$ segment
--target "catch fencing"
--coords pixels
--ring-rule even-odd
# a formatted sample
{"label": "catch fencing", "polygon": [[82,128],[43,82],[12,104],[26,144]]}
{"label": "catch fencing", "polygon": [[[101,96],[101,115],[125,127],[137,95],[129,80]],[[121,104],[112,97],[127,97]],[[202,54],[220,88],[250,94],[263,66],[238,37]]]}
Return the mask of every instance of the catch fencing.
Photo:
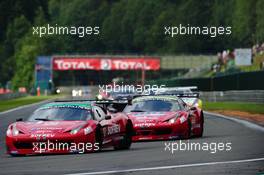
{"label": "catch fencing", "polygon": [[197,86],[200,91],[219,91],[240,90],[264,90],[264,71],[256,71],[254,72],[247,72],[235,73],[233,74],[214,77],[192,78],[187,78],[183,79],[181,78],[169,79],[165,79],[151,80],[146,83],[150,84],[165,85],[169,87],[186,86]]}
{"label": "catch fencing", "polygon": [[228,101],[229,102],[245,102],[260,103],[264,103],[264,90],[245,90],[241,91],[208,91],[200,92],[200,98],[205,101],[216,102]]}

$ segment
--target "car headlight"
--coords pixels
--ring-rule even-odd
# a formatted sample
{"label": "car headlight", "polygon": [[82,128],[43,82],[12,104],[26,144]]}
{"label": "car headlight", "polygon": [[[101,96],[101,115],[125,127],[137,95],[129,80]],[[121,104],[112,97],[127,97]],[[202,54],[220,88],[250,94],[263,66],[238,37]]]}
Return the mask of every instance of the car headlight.
{"label": "car headlight", "polygon": [[172,124],[176,122],[177,118],[173,118],[169,120],[170,121],[168,122]]}
{"label": "car headlight", "polygon": [[98,100],[102,100],[103,98],[103,97],[100,93],[97,97]]}
{"label": "car headlight", "polygon": [[12,133],[11,129],[9,129],[6,131],[6,135],[11,135]]}
{"label": "car headlight", "polygon": [[12,128],[12,134],[13,136],[17,136],[19,134],[19,130],[17,129],[15,123]]}
{"label": "car headlight", "polygon": [[89,134],[94,130],[89,126],[84,129],[84,133],[85,135]]}
{"label": "car headlight", "polygon": [[179,116],[179,114],[176,114],[175,117],[172,118],[168,120],[168,123],[173,124],[174,122],[175,124]]}
{"label": "car headlight", "polygon": [[83,126],[78,126],[80,127],[75,128],[70,131],[71,134],[76,134],[81,130]]}

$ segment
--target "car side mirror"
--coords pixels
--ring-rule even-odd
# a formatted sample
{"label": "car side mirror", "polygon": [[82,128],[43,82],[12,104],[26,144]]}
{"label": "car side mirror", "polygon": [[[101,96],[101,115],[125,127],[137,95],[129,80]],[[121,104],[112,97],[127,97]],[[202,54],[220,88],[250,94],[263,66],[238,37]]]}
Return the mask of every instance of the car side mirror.
{"label": "car side mirror", "polygon": [[196,110],[196,107],[192,106],[191,108],[190,106],[190,110]]}
{"label": "car side mirror", "polygon": [[106,120],[110,120],[111,119],[111,115],[106,115],[105,118]]}
{"label": "car side mirror", "polygon": [[15,120],[17,121],[15,122],[23,121],[23,118],[19,118]]}
{"label": "car side mirror", "polygon": [[130,98],[127,100],[127,104],[131,106],[132,104],[132,98]]}

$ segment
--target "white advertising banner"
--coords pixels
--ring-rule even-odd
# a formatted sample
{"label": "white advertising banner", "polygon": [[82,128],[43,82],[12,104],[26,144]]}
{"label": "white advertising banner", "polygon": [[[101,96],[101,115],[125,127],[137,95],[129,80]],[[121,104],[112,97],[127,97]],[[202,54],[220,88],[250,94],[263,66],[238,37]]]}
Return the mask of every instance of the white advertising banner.
{"label": "white advertising banner", "polygon": [[235,65],[238,66],[242,66],[251,65],[252,63],[252,50],[250,49],[235,49]]}

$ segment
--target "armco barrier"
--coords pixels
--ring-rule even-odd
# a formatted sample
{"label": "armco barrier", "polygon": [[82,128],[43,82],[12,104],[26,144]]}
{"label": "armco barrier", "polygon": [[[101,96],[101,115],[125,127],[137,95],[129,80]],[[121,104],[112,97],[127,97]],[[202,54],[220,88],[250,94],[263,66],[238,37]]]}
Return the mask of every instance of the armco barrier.
{"label": "armco barrier", "polygon": [[10,93],[4,94],[0,94],[0,101],[5,100],[14,99],[15,98],[27,96],[27,94],[25,93],[20,93],[16,92],[18,93]]}
{"label": "armco barrier", "polygon": [[152,84],[165,85],[169,87],[182,86],[197,86],[200,91],[218,91],[239,90],[264,90],[264,71],[258,71],[254,72],[245,72],[226,75],[215,77],[198,78],[174,79],[167,79],[153,80],[146,83],[148,84]]}
{"label": "armco barrier", "polygon": [[200,98],[205,101],[217,102],[226,101],[245,102],[260,103],[264,103],[264,90],[244,90],[240,91],[214,91],[204,92],[200,92]]}

